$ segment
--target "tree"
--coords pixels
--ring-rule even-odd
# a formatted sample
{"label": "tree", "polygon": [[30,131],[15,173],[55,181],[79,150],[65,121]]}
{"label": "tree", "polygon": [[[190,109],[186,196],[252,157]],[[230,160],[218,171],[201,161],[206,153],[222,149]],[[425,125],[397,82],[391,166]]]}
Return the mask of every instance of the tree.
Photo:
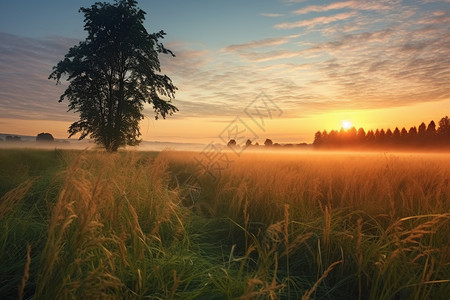
{"label": "tree", "polygon": [[228,147],[233,148],[231,147],[235,147],[237,146],[237,142],[233,139],[230,139],[230,140],[227,144]]}
{"label": "tree", "polygon": [[446,144],[450,144],[450,120],[448,116],[444,116],[439,122],[439,127],[437,131],[437,132],[439,136],[440,142]]}
{"label": "tree", "polygon": [[80,139],[90,136],[99,144],[103,145],[108,152],[116,152],[119,147],[138,144],[140,135],[139,123],[144,117],[142,113],[145,103],[153,104],[156,119],[175,113],[178,109],[171,103],[175,96],[176,88],[168,76],[161,74],[158,54],[174,54],[157,41],[165,36],[164,30],[149,35],[143,25],[145,18],[145,12],[138,8],[136,0],[116,0],[113,4],[98,2],[88,8],[79,9],[84,15],[84,28],[88,34],[86,40],[71,48],[62,60],[54,68],[48,79],[55,79],[58,84],[63,76],[67,76],[69,85],[58,101],[69,100],[69,111],[80,112],[80,119],[72,124],[69,129],[69,137],[80,133]]}
{"label": "tree", "polygon": [[339,140],[338,133],[336,130],[331,130],[328,135],[328,138],[327,145],[334,146],[336,146],[337,145]]}
{"label": "tree", "polygon": [[426,126],[424,122],[423,122],[419,125],[418,129],[418,133],[420,136],[424,136],[426,133]]}
{"label": "tree", "polygon": [[436,125],[434,121],[433,120],[431,121],[430,122],[427,128],[427,133],[433,135],[436,133]]}
{"label": "tree", "polygon": [[418,132],[416,127],[414,126],[410,128],[408,132],[408,133],[410,136],[414,136],[417,135]]}
{"label": "tree", "polygon": [[273,143],[271,139],[266,139],[264,143],[265,146],[269,147],[273,145]]}
{"label": "tree", "polygon": [[400,133],[400,136],[404,138],[407,137],[408,133],[408,132],[405,127],[403,127]]}
{"label": "tree", "polygon": [[54,137],[49,133],[46,133],[42,132],[44,133],[39,133],[36,137],[36,141],[41,142],[50,142],[54,141]]}
{"label": "tree", "polygon": [[359,128],[357,134],[357,140],[359,145],[361,145],[365,142],[366,138],[366,133],[364,129],[363,128]]}
{"label": "tree", "polygon": [[375,136],[374,131],[372,130],[370,130],[367,132],[366,139],[370,145],[371,144],[374,142]]}
{"label": "tree", "polygon": [[385,142],[386,138],[386,134],[384,130],[385,129],[381,129],[379,133],[379,137],[380,143],[381,143]]}
{"label": "tree", "polygon": [[380,130],[378,129],[377,128],[374,134],[374,142],[377,144],[379,144],[381,140],[380,134]]}
{"label": "tree", "polygon": [[352,127],[346,131],[344,135],[344,141],[346,145],[352,145],[356,141],[357,135],[357,131],[355,127]]}
{"label": "tree", "polygon": [[388,128],[385,133],[386,138],[389,140],[393,137],[393,133],[391,129],[389,128]]}
{"label": "tree", "polygon": [[408,139],[410,143],[416,143],[417,141],[418,131],[416,127],[414,126],[410,128],[408,132]]}
{"label": "tree", "polygon": [[322,137],[322,133],[319,131],[318,130],[315,134],[315,136],[313,144],[314,146],[319,147],[321,146],[323,142]]}

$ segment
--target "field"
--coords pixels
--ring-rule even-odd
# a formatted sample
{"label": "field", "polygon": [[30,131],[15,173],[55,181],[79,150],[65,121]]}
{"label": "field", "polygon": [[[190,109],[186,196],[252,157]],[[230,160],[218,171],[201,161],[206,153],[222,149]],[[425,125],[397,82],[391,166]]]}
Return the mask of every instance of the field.
{"label": "field", "polygon": [[324,153],[316,152],[260,153],[244,152],[212,176],[199,167],[197,152],[122,152],[114,154],[93,151],[0,149],[0,295],[5,299],[346,299],[446,299],[450,292],[450,154]]}

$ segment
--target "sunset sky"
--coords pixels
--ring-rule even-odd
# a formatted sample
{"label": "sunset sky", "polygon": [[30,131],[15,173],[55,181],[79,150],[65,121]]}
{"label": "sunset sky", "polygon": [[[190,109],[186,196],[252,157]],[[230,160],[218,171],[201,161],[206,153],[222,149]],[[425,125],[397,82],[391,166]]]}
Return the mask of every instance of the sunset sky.
{"label": "sunset sky", "polygon": [[[450,0],[317,1],[297,0],[168,1],[140,0],[139,7],[147,12],[145,25],[149,32],[164,30],[167,34],[163,44],[176,54],[176,58],[162,57],[162,72],[171,77],[178,90],[174,103],[180,111],[168,119],[155,121],[150,105],[145,111],[146,117],[141,126],[144,141],[205,142],[226,140],[236,128],[241,137],[254,138],[261,143],[267,138],[280,142],[312,142],[316,130],[339,129],[345,119],[358,127],[368,129],[418,126],[422,121],[429,122],[450,114]],[[64,88],[47,79],[53,66],[64,57],[70,47],[86,37],[83,27],[83,15],[77,11],[82,6],[90,6],[94,1],[43,0],[39,1],[24,0],[0,2],[0,132],[35,136],[39,132],[51,132],[56,138],[66,138],[68,126],[77,119],[77,115],[67,111],[67,102],[57,103]],[[262,111],[265,104],[270,110]]]}

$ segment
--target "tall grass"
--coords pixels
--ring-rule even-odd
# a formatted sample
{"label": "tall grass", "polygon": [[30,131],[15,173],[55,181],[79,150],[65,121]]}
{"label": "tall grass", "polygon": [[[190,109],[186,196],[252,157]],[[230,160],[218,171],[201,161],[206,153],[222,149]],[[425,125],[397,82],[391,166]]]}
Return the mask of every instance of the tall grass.
{"label": "tall grass", "polygon": [[0,151],[0,157],[9,161],[3,168],[2,191],[0,203],[0,224],[4,229],[0,234],[0,294],[7,299],[105,299],[377,299],[445,299],[450,292],[450,250],[448,236],[450,225],[450,158],[446,156],[428,156],[349,154],[243,154],[213,178],[202,171],[195,159],[197,153],[177,152],[147,153],[120,153],[53,151],[39,152],[25,151],[19,152]]}
{"label": "tall grass", "polygon": [[[204,197],[196,197],[194,208],[199,213],[216,218],[228,218],[242,227],[243,234],[235,233],[231,241],[237,245],[235,251],[245,257],[250,249],[254,252],[252,267],[256,270],[263,264],[266,271],[277,266],[277,282],[284,286],[278,290],[277,297],[293,299],[308,295],[305,291],[314,289],[315,297],[323,299],[445,299],[450,292],[449,242],[448,237],[450,214],[450,155],[371,154],[339,153],[265,154],[245,153],[226,168],[216,174],[217,181],[212,182],[210,177],[197,167],[199,185],[204,189]],[[195,172],[192,168],[197,154],[175,153],[164,153],[173,164],[174,173]],[[272,279],[273,271],[266,274],[264,278],[269,283]],[[267,245],[268,236],[272,243]],[[288,206],[289,221],[286,211]],[[333,270],[328,272],[331,265]]]}

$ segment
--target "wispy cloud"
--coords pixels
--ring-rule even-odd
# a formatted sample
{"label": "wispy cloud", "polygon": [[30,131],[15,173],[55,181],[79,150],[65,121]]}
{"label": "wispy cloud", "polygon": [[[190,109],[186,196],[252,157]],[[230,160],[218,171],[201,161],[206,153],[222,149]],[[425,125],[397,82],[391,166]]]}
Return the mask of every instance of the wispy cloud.
{"label": "wispy cloud", "polygon": [[419,19],[419,24],[430,24],[430,25],[434,24],[439,25],[437,24],[442,24],[449,23],[450,21],[450,11],[436,11],[431,14],[433,15],[427,16],[427,17],[420,20]]}
{"label": "wispy cloud", "polygon": [[[311,30],[298,30],[302,35],[284,35],[282,30],[279,36],[257,40],[249,39],[248,43],[232,44],[218,50],[181,42],[167,43],[167,47],[175,52],[177,57],[161,56],[162,71],[173,79],[174,84],[179,87],[174,104],[181,109],[173,118],[235,117],[263,90],[283,109],[285,117],[296,117],[340,109],[367,109],[404,106],[423,102],[450,99],[450,34],[450,13],[446,9],[418,11],[411,5],[400,6],[399,1],[357,1],[342,1],[333,5],[306,6],[299,15],[279,16],[284,21],[290,21],[294,18],[303,18],[297,21],[281,23],[274,27],[281,29],[307,28]],[[0,117],[41,118],[61,120],[73,117],[66,113],[67,105],[56,103],[63,87],[56,87],[47,77],[52,68],[77,41],[52,37],[44,40],[22,38],[0,33]],[[308,12],[329,12],[337,14],[309,18]],[[397,9],[385,10],[383,6],[376,7],[377,2],[384,6],[390,3]],[[363,3],[374,5],[371,12],[366,14],[363,10],[370,8]],[[145,113],[152,117],[151,107],[146,107]],[[344,12],[332,11],[339,9],[350,9]]]}
{"label": "wispy cloud", "polygon": [[[242,47],[236,53],[244,62],[261,64],[260,71],[259,84],[269,89],[288,116],[299,115],[294,112],[299,111],[305,114],[343,109],[369,109],[404,106],[426,102],[450,99],[450,88],[446,82],[450,82],[450,61],[448,55],[450,51],[450,22],[447,11],[442,10],[417,12],[414,7],[405,6],[398,10],[385,11],[383,7],[378,7],[379,11],[366,15],[353,12],[287,23],[277,28],[316,27],[319,23],[324,25],[340,20],[344,21],[338,25],[326,26],[313,30],[325,35],[324,41],[308,42],[306,35],[302,37],[305,41],[290,41],[276,46],[270,45],[257,51],[250,47]],[[299,63],[306,58],[315,58],[311,63]],[[360,30],[341,30],[353,26]],[[291,84],[287,83],[286,78],[292,78]],[[393,6],[397,7],[399,1],[394,1]]]}
{"label": "wispy cloud", "polygon": [[261,16],[269,17],[274,18],[280,17],[284,16],[284,14],[276,13],[260,13]]}
{"label": "wispy cloud", "polygon": [[312,5],[292,12],[299,15],[306,14],[313,12],[327,12],[333,10],[347,9],[360,10],[388,10],[393,7],[386,5],[379,1],[345,1],[343,2],[337,2],[326,5]]}
{"label": "wispy cloud", "polygon": [[72,115],[66,113],[67,106],[57,102],[63,91],[64,86],[55,86],[55,82],[47,79],[54,65],[62,58],[69,48],[78,42],[77,40],[58,37],[51,37],[44,39],[36,39],[20,37],[0,32],[0,117],[11,117],[24,119],[65,120]]}
{"label": "wispy cloud", "polygon": [[322,25],[329,24],[335,22],[349,19],[357,15],[356,14],[355,12],[346,12],[344,13],[337,14],[330,16],[322,16],[311,19],[302,20],[294,22],[286,22],[275,25],[275,28],[280,29],[288,29],[299,28],[303,27],[312,28],[318,25]]}
{"label": "wispy cloud", "polygon": [[300,51],[278,50],[273,50],[275,51],[259,52],[247,52],[239,53],[239,57],[240,56],[248,61],[253,62],[264,62],[291,58],[300,56],[302,54]]}
{"label": "wispy cloud", "polygon": [[300,36],[298,35],[289,35],[291,36],[286,36],[275,38],[269,38],[261,40],[252,41],[247,43],[241,44],[237,44],[228,46],[223,49],[226,52],[231,52],[242,51],[255,48],[260,48],[276,46],[282,45],[287,43],[291,40],[296,38]]}

